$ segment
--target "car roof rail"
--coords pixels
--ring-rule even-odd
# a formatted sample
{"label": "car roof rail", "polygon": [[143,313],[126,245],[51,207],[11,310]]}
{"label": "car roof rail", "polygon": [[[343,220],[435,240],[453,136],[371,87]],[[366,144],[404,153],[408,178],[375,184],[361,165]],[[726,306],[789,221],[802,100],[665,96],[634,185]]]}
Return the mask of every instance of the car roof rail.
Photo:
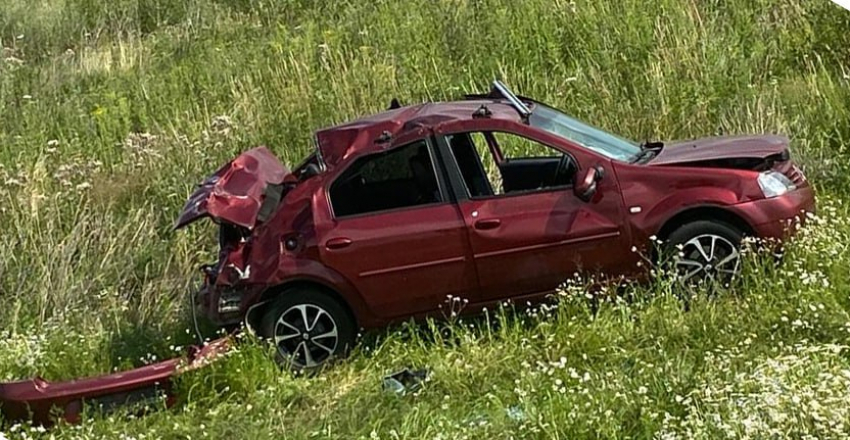
{"label": "car roof rail", "polygon": [[504,84],[498,80],[494,80],[492,84],[490,92],[487,94],[469,94],[465,95],[465,99],[480,99],[484,98],[495,99],[501,98],[506,99],[511,106],[518,112],[523,122],[528,123],[528,119],[532,113],[528,106]]}
{"label": "car roof rail", "polygon": [[512,107],[514,107],[520,115],[523,120],[526,122],[531,114],[531,110],[511,91],[499,80],[493,80],[492,89],[497,92],[503,97],[508,100]]}

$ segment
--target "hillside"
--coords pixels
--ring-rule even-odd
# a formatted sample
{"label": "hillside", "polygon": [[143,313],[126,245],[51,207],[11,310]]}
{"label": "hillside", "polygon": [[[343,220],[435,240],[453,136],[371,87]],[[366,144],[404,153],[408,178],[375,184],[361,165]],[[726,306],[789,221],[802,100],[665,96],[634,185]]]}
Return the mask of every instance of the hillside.
{"label": "hillside", "polygon": [[[96,417],[77,427],[62,426],[48,433],[0,420],[0,432],[9,438],[344,438],[361,439],[568,438],[847,438],[850,424],[850,188],[850,13],[827,0],[412,0],[408,1],[218,0],[2,0],[0,16],[0,380],[30,378],[66,379],[128,368],[181,353],[194,340],[187,295],[199,280],[197,266],[215,258],[216,236],[212,224],[174,233],[171,224],[194,186],[236,153],[263,143],[291,166],[311,151],[313,130],[385,108],[393,97],[408,104],[486,90],[493,77],[593,124],[636,140],[683,139],[716,134],[781,133],[792,138],[792,153],[818,191],[819,210],[778,267],[762,256],[752,254],[740,283],[715,295],[697,294],[685,308],[666,277],[627,292],[631,300],[605,303],[594,311],[579,279],[568,285],[558,304],[529,312],[493,311],[486,317],[399,327],[368,335],[351,358],[316,378],[296,377],[280,372],[265,345],[248,339],[227,359],[183,378],[178,407],[142,418]],[[381,391],[381,377],[406,366],[431,369],[431,380],[416,395],[398,396]]]}

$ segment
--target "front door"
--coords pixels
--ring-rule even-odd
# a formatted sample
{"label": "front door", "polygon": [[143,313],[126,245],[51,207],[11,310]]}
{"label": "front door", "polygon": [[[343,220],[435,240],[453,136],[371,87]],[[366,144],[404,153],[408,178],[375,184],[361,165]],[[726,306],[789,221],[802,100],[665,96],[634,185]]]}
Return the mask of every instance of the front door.
{"label": "front door", "polygon": [[436,176],[432,148],[426,140],[422,140],[358,159],[337,177],[328,190],[333,213],[332,226],[320,239],[319,247],[323,262],[346,277],[357,289],[373,312],[382,317],[394,317],[434,310],[446,301],[448,295],[469,299],[476,289],[475,269],[470,253],[465,223],[456,205],[450,201],[444,183]]}
{"label": "front door", "polygon": [[[460,133],[446,135],[444,144],[456,160],[457,167],[467,188],[468,198],[458,204],[467,227],[480,285],[482,299],[491,300],[526,294],[550,292],[575,273],[614,275],[622,271],[622,265],[631,259],[622,218],[621,198],[614,178],[600,181],[596,197],[590,202],[584,202],[573,194],[572,184],[581,164],[572,156],[529,138],[506,132]],[[489,155],[494,151],[504,158],[494,158]],[[481,184],[483,171],[485,184]],[[473,148],[477,154],[469,154]]]}

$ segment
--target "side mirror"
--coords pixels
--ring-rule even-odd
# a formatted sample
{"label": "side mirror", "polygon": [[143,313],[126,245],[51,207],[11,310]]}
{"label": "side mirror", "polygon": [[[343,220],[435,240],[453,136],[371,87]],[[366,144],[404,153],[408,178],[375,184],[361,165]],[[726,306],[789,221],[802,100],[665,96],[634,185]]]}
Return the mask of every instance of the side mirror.
{"label": "side mirror", "polygon": [[599,166],[595,166],[587,169],[581,178],[574,184],[574,192],[577,197],[586,202],[589,202],[595,194],[597,190],[597,182],[603,178],[604,174],[604,169]]}

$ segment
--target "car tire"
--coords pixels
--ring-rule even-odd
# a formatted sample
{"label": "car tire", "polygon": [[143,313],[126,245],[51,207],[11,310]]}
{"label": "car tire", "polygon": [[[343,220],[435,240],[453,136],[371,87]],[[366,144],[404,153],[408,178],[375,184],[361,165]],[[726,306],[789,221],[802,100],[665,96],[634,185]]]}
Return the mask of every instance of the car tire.
{"label": "car tire", "polygon": [[676,229],[667,237],[666,244],[671,256],[672,268],[682,284],[690,284],[705,280],[720,280],[727,282],[740,273],[741,266],[740,251],[741,243],[744,235],[741,230],[727,223],[710,220],[701,220],[684,224]]}
{"label": "car tire", "polygon": [[320,369],[335,360],[346,356],[354,345],[356,334],[355,322],[345,305],[331,295],[320,289],[307,287],[284,290],[270,305],[263,316],[260,327],[261,335],[270,341],[275,347],[275,359],[283,367],[296,371]]}

